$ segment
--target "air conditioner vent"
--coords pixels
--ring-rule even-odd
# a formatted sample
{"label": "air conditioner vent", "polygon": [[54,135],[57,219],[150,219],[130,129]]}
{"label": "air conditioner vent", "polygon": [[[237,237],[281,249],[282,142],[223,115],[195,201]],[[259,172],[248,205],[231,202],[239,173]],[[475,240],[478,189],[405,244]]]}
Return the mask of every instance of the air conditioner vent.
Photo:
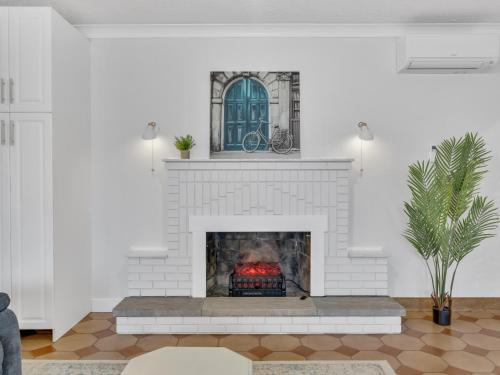
{"label": "air conditioner vent", "polygon": [[465,73],[478,72],[494,64],[498,61],[500,45],[499,37],[493,36],[467,35],[463,36],[429,36],[413,36],[400,39],[398,45],[398,70],[403,73]]}

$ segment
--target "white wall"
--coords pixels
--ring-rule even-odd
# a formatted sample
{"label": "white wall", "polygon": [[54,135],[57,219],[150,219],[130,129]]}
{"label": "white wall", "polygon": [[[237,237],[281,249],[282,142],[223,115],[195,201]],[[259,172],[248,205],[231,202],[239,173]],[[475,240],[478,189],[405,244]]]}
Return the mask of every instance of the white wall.
{"label": "white wall", "polygon": [[[408,197],[406,181],[408,163],[426,157],[431,146],[445,137],[462,134],[467,131],[479,131],[494,150],[494,157],[485,187],[486,192],[500,202],[500,105],[500,74],[460,75],[401,75],[395,71],[395,40],[388,38],[285,38],[281,39],[205,38],[179,38],[175,39],[137,39],[93,40],[92,47],[93,240],[93,296],[98,299],[116,298],[126,294],[125,254],[130,245],[161,244],[163,235],[160,158],[177,156],[171,143],[173,135],[192,133],[198,144],[192,153],[193,157],[209,157],[209,72],[213,70],[299,70],[301,74],[301,137],[303,157],[359,157],[359,142],[355,137],[355,125],[362,120],[368,122],[377,139],[366,147],[365,175],[362,179],[353,170],[354,188],[352,245],[383,245],[390,256],[391,296],[426,296],[430,293],[423,263],[401,236],[405,223],[401,202]],[[500,296],[500,236],[486,243],[464,263],[456,285],[456,296]],[[157,163],[158,173],[153,177],[149,171],[150,149],[140,136],[146,121],[158,120],[162,137],[158,142]]]}

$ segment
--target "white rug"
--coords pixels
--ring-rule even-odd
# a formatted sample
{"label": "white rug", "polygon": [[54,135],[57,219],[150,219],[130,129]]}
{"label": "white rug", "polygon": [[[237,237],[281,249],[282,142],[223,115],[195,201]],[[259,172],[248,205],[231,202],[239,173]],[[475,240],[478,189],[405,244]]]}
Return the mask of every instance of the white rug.
{"label": "white rug", "polygon": [[[256,375],[395,375],[395,373],[386,361],[290,361],[284,362],[272,361],[266,362],[253,362],[253,374]],[[128,361],[110,361],[72,360],[74,361],[60,360],[23,360],[23,375],[119,375]]]}

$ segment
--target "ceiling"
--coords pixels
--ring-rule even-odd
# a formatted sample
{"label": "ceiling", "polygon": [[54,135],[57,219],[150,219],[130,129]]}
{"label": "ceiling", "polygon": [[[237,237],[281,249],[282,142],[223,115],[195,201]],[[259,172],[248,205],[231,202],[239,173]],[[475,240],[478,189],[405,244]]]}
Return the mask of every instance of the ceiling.
{"label": "ceiling", "polygon": [[258,23],[500,23],[500,0],[0,0],[0,5],[23,6],[48,5],[53,7],[73,24],[235,24]]}

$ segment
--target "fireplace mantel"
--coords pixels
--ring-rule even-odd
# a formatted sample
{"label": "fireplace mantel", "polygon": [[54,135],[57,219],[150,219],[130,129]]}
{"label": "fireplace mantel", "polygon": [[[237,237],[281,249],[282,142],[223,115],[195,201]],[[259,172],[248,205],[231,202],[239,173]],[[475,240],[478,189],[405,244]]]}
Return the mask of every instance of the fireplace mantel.
{"label": "fireplace mantel", "polygon": [[258,158],[254,159],[162,159],[168,169],[208,169],[212,168],[217,169],[291,169],[310,169],[314,170],[325,169],[329,169],[350,170],[354,159],[350,158],[313,158],[291,159],[263,159]]}
{"label": "fireplace mantel", "polygon": [[198,158],[184,159],[170,158],[162,159],[162,161],[167,162],[213,162],[217,163],[232,162],[275,162],[280,163],[313,162],[350,162],[354,161],[354,158],[311,158],[289,159],[265,158],[259,158],[237,159],[216,159]]}

